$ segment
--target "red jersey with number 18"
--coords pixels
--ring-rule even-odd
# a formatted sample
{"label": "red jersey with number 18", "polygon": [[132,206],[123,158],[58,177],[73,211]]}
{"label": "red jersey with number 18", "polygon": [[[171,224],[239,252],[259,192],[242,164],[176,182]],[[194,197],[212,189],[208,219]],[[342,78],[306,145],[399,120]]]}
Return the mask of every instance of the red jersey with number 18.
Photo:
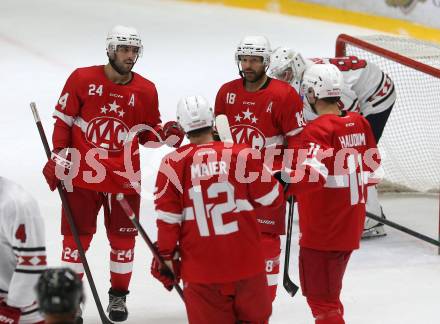
{"label": "red jersey with number 18", "polygon": [[346,251],[359,248],[359,243],[363,228],[365,217],[365,203],[367,199],[367,186],[376,184],[380,179],[380,159],[375,140],[368,121],[358,113],[342,112],[341,116],[329,114],[322,115],[307,125],[302,133],[302,149],[307,150],[307,156],[301,161],[295,171],[295,177],[289,191],[295,195],[298,203],[300,232],[299,246],[320,250]]}
{"label": "red jersey with number 18", "polygon": [[[297,92],[285,82],[269,78],[266,83],[257,92],[250,92],[246,90],[243,79],[237,79],[223,85],[217,93],[215,108],[215,115],[225,114],[229,122],[234,142],[240,144],[246,144],[262,152],[266,166],[274,173],[282,169],[285,148],[293,149],[297,147],[299,135],[305,125],[303,117],[303,104]],[[259,208],[257,216],[260,224],[261,232],[283,235],[285,227],[285,210],[283,206],[277,210],[273,210],[266,208]],[[289,162],[288,158],[285,162]],[[277,217],[273,217],[275,213]]]}

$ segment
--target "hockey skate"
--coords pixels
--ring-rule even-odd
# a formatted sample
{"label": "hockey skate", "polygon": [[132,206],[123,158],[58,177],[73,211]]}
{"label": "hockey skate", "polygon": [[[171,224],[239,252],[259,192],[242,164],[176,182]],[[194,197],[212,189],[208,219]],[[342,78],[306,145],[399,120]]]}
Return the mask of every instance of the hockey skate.
{"label": "hockey skate", "polygon": [[[363,234],[362,235],[362,239],[369,238],[385,236],[386,234],[385,229],[383,224],[377,221],[367,217],[365,221]],[[366,212],[375,215],[380,216],[382,218],[386,219],[381,206],[378,200],[378,196],[376,187],[372,186],[368,188],[368,199],[366,205]]]}
{"label": "hockey skate", "polygon": [[[380,223],[375,220],[368,218],[367,218],[365,222],[363,233],[361,238],[363,239],[368,238],[385,236],[386,234],[384,226],[384,224]],[[382,213],[381,217],[385,219],[386,219],[385,215]]]}
{"label": "hockey skate", "polygon": [[126,297],[129,293],[128,291],[122,292],[124,291],[117,291],[110,288],[109,293],[108,291],[109,297],[109,304],[107,308],[109,315],[110,320],[117,322],[121,322],[126,320],[128,316],[128,311],[126,305]]}

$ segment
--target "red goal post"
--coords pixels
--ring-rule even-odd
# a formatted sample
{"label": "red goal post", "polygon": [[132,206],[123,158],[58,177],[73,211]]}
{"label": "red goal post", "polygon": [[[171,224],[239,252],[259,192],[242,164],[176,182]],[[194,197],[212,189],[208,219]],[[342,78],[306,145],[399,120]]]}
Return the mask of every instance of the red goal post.
{"label": "red goal post", "polygon": [[[397,100],[386,126],[379,144],[380,149],[384,159],[383,163],[385,178],[380,189],[384,191],[440,192],[440,45],[406,37],[386,35],[353,36],[342,34],[336,39],[336,57],[355,56],[376,64],[391,77],[395,84],[397,96]],[[439,221],[438,230],[440,242],[440,203],[439,206]]]}

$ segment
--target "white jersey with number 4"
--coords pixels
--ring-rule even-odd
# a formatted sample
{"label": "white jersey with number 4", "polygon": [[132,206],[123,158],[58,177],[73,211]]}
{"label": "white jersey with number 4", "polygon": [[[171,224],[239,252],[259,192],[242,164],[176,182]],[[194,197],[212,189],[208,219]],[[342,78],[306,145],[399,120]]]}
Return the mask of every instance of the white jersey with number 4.
{"label": "white jersey with number 4", "polygon": [[9,306],[20,308],[22,313],[20,320],[20,324],[29,324],[38,322],[43,320],[38,310],[34,288],[40,274],[46,266],[45,236],[43,219],[40,214],[37,202],[18,185],[0,176],[0,296],[0,301],[5,301]]}
{"label": "white jersey with number 4", "polygon": [[[342,94],[341,99],[338,104],[341,110],[359,112],[365,117],[372,114],[380,113],[392,107],[396,99],[396,93],[394,84],[390,77],[377,66],[373,63],[353,56],[347,57],[325,58],[314,58],[309,60],[307,64],[333,64],[337,66],[343,75],[345,85],[342,90]],[[304,116],[306,120],[314,120],[317,116],[310,108],[307,100],[304,100]]]}

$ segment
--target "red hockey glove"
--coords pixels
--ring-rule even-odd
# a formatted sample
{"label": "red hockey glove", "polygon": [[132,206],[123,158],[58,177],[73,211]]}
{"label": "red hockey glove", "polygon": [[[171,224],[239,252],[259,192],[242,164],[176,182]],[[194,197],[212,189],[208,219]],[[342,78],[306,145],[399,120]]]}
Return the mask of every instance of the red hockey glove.
{"label": "red hockey glove", "polygon": [[163,266],[153,257],[151,268],[151,272],[152,276],[161,282],[167,290],[171,291],[174,285],[179,283],[180,279],[180,264],[179,255],[176,251],[176,253],[165,255],[161,255],[165,262],[168,268]]}
{"label": "red hockey glove", "polygon": [[1,304],[0,302],[0,322],[1,324],[5,323],[10,324],[18,324],[20,318],[21,312],[19,308],[9,307],[6,303],[2,302]]}
{"label": "red hockey glove", "polygon": [[51,191],[54,191],[60,181],[60,179],[56,176],[55,171],[57,165],[58,165],[65,169],[70,169],[71,165],[71,162],[67,160],[63,157],[57,154],[58,150],[57,152],[52,152],[51,158],[46,164],[43,169],[43,174],[46,179],[47,182]]}
{"label": "red hockey glove", "polygon": [[163,127],[164,141],[167,145],[172,147],[179,148],[185,136],[185,134],[179,125],[176,121],[168,121]]}

